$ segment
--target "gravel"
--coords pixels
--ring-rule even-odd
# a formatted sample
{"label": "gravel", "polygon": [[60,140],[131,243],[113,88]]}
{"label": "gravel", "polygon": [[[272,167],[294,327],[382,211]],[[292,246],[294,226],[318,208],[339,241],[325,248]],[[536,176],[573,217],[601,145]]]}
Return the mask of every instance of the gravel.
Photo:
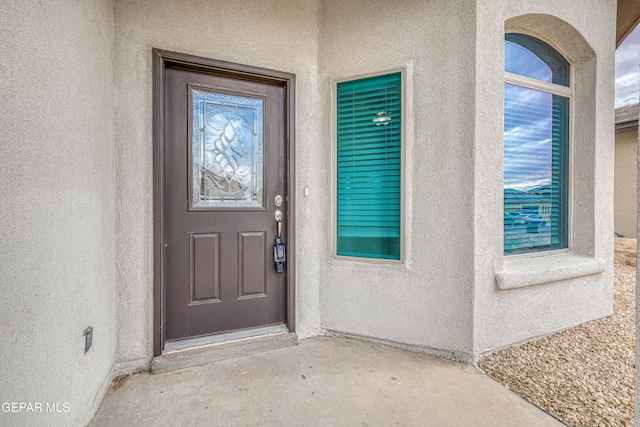
{"label": "gravel", "polygon": [[607,318],[589,322],[574,328],[539,340],[503,350],[483,358],[479,363],[479,367],[492,378],[534,404],[571,426],[633,426],[633,408],[635,357],[635,289],[636,267],[615,264],[614,279],[614,314]]}

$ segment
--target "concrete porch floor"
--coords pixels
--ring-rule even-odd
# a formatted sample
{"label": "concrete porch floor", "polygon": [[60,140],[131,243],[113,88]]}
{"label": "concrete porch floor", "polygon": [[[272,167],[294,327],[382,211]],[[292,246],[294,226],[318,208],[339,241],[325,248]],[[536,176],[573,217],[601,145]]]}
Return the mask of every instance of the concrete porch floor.
{"label": "concrete porch floor", "polygon": [[331,337],[317,337],[299,341],[299,345],[156,375],[145,373],[132,376],[116,390],[107,395],[90,426],[174,426],[178,425],[203,426],[444,426],[565,426],[561,422],[535,407],[470,366],[447,361],[425,355],[351,339]]}

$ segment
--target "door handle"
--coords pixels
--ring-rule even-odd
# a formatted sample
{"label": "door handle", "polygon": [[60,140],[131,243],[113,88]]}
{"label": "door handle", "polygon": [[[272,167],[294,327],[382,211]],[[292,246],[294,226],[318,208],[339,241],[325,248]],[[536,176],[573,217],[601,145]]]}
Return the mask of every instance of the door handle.
{"label": "door handle", "polygon": [[277,209],[274,214],[274,217],[277,224],[277,233],[276,238],[278,238],[281,236],[283,215],[281,210]]}
{"label": "door handle", "polygon": [[277,230],[274,246],[274,259],[276,272],[283,273],[286,269],[286,246],[282,239],[282,223],[283,215],[281,210],[277,209],[274,214]]}

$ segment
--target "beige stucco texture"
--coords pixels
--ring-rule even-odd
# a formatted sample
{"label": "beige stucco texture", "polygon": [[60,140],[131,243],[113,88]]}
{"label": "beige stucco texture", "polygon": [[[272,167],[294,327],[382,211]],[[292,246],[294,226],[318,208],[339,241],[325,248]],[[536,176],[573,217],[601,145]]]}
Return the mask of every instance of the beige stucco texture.
{"label": "beige stucco texture", "polygon": [[[0,43],[3,48],[0,77],[2,143],[0,147],[0,237],[5,244],[0,254],[2,344],[0,348],[0,400],[70,402],[72,411],[57,418],[60,424],[82,424],[93,414],[112,375],[147,368],[153,355],[153,48],[288,72],[296,75],[295,111],[296,217],[296,332],[301,337],[330,333],[360,336],[469,362],[498,348],[558,331],[611,313],[614,156],[613,97],[616,0],[561,2],[554,0],[272,0],[88,0],[4,2],[0,16]],[[505,31],[524,31],[551,43],[572,62],[574,84],[571,175],[570,250],[552,256],[504,257],[503,252],[503,47]],[[397,263],[340,259],[334,256],[334,87],[335,81],[397,69],[403,72],[403,262]],[[93,347],[85,354],[82,332],[88,325],[94,328]]]}
{"label": "beige stucco texture", "polygon": [[[118,264],[118,328],[119,332],[118,359],[123,363],[134,361],[144,365],[152,354],[153,263],[152,156],[152,48],[176,51],[233,62],[296,73],[297,92],[296,97],[296,138],[298,196],[297,219],[300,226],[298,230],[297,321],[301,336],[315,334],[319,329],[318,287],[321,280],[317,260],[323,257],[326,249],[321,236],[326,225],[317,220],[317,206],[322,206],[321,191],[324,184],[329,145],[322,142],[318,136],[320,127],[317,78],[318,28],[318,3],[314,1],[286,1],[270,2],[258,1],[230,2],[196,0],[177,1],[117,1],[115,11],[116,34],[115,53],[116,112],[118,183],[119,198],[118,209],[119,220],[117,234],[119,243]],[[308,198],[302,198],[302,186],[310,187]]]}
{"label": "beige stucco texture", "polygon": [[[614,154],[613,102],[614,24],[615,1],[593,1],[576,3],[537,1],[502,2],[498,1],[482,1],[478,10],[477,31],[475,137],[474,258],[475,279],[474,294],[474,355],[482,354],[502,347],[567,328],[588,320],[609,315],[612,311],[613,158]],[[506,31],[526,32],[549,42],[568,59],[572,66],[573,96],[573,120],[570,168],[570,250],[561,254],[521,257],[505,257],[502,253],[502,111],[503,107],[502,80],[491,77],[502,73],[503,50],[497,43]],[[513,278],[504,289],[497,289],[497,278]],[[547,275],[552,271],[556,271],[554,278]]]}
{"label": "beige stucco texture", "polygon": [[[405,79],[404,184],[404,228],[405,260],[403,264],[362,262],[325,257],[325,274],[321,289],[322,326],[327,330],[376,338],[463,359],[469,358],[472,346],[473,259],[473,121],[469,119],[473,111],[475,45],[474,40],[475,4],[467,1],[404,2],[403,8],[386,1],[328,1],[323,3],[321,17],[320,72],[324,115],[321,139],[333,145],[331,82],[341,79],[402,68]],[[327,224],[334,217],[328,203],[322,214]],[[327,227],[324,232],[328,243],[332,242],[334,227]],[[331,200],[331,187],[326,187],[326,199]],[[332,170],[326,170],[330,178],[336,173]]]}
{"label": "beige stucco texture", "polygon": [[621,234],[627,238],[636,238],[637,232],[637,159],[638,143],[637,139],[638,135],[637,131],[617,133],[615,139],[615,179],[614,210],[614,228],[616,232]]}
{"label": "beige stucco texture", "polygon": [[[191,0],[177,6],[172,2],[116,1],[115,65],[118,193],[118,360],[146,362],[152,346],[152,270],[151,47],[159,48],[296,73],[297,255],[297,333],[304,337],[327,331],[370,337],[467,360],[488,351],[610,314],[612,305],[611,265],[613,140],[608,111],[612,110],[612,72],[615,1],[590,1],[576,5],[549,1],[493,2],[444,1],[395,3],[380,1],[236,2],[232,4]],[[552,43],[572,62],[574,70],[574,138],[572,164],[572,250],[552,260],[561,273],[533,286],[498,290],[496,272],[522,283],[531,283],[529,276],[546,267],[544,259],[511,261],[502,255],[502,111],[503,39],[505,30],[526,31]],[[400,69],[404,74],[404,263],[395,264],[338,259],[333,256],[333,85],[335,80]]]}
{"label": "beige stucco texture", "polygon": [[[110,373],[115,357],[115,251],[116,206],[113,91],[112,80],[113,6],[110,0],[90,0],[79,2],[2,2],[0,9],[0,43],[2,50],[0,69],[0,139],[0,240],[2,244],[0,251],[0,399],[0,425],[84,425],[98,406],[110,381]],[[93,346],[86,354],[83,332],[88,325],[93,327]]]}

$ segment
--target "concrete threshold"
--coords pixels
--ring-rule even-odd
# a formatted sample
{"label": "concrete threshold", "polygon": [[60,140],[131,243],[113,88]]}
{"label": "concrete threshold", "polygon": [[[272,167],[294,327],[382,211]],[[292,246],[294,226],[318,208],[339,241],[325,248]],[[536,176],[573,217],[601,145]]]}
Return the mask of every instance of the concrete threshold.
{"label": "concrete threshold", "polygon": [[152,374],[158,374],[220,361],[239,357],[252,355],[263,352],[298,345],[297,334],[275,327],[266,327],[218,335],[212,343],[198,345],[200,338],[188,341],[195,345],[187,347],[182,344],[175,344],[168,346],[170,350],[152,360],[150,369]]}

